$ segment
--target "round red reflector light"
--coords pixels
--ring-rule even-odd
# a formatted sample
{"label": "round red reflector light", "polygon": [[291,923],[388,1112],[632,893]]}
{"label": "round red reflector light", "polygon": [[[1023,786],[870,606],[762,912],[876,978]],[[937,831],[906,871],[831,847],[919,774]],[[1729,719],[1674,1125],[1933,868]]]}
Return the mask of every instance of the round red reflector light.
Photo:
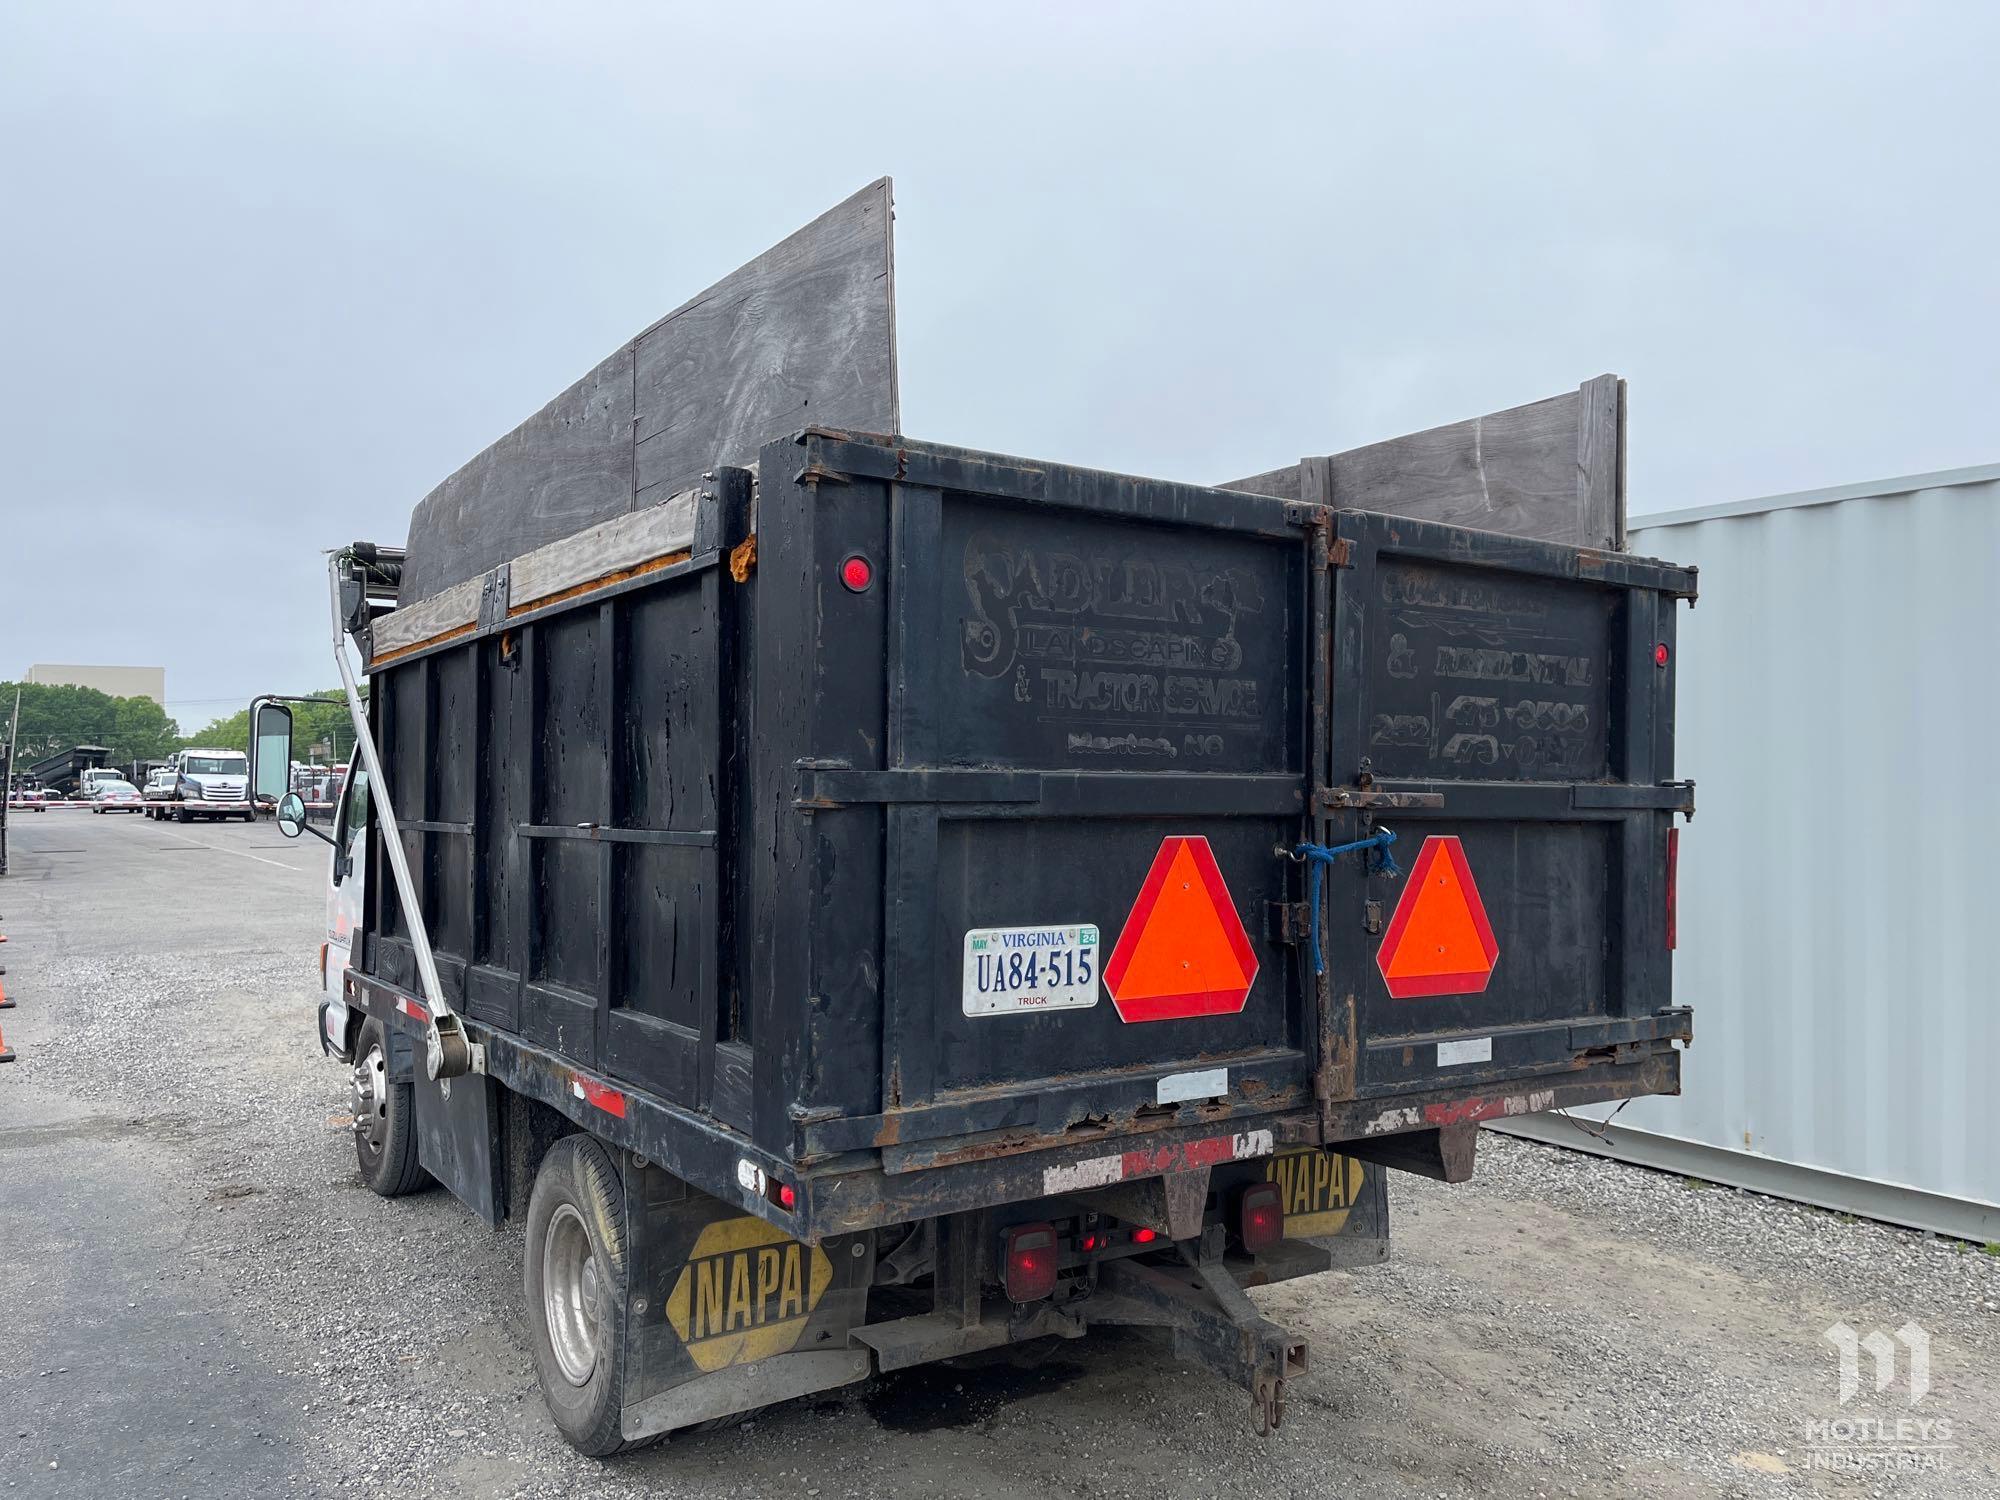
{"label": "round red reflector light", "polygon": [[1150,1243],[1158,1237],[1155,1230],[1145,1227],[1141,1227],[1134,1230],[1131,1237],[1134,1243]]}
{"label": "round red reflector light", "polygon": [[788,1211],[795,1208],[797,1199],[796,1189],[790,1184],[782,1183],[778,1186],[777,1195],[777,1201],[780,1207]]}
{"label": "round red reflector light", "polygon": [[1656,644],[1654,655],[1656,666],[1663,668],[1667,666],[1670,658],[1669,647],[1662,641]]}
{"label": "round red reflector light", "polygon": [[840,574],[842,583],[849,591],[858,593],[864,591],[871,585],[873,577],[873,567],[867,558],[855,553],[846,558],[841,565]]}

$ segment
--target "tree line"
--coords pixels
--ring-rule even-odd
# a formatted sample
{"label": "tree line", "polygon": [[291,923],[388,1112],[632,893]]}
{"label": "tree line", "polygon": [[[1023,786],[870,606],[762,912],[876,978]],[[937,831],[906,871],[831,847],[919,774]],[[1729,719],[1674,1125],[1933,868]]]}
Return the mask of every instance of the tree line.
{"label": "tree line", "polygon": [[[83,744],[106,746],[113,764],[122,765],[137,760],[163,759],[178,749],[196,746],[248,750],[248,706],[183,738],[178,723],[151,697],[117,697],[89,687],[0,682],[0,756],[4,751],[17,688],[21,697],[16,762],[22,766]],[[292,704],[296,757],[340,762],[352,752],[354,737],[341,689],[336,687],[305,695],[337,702]]]}

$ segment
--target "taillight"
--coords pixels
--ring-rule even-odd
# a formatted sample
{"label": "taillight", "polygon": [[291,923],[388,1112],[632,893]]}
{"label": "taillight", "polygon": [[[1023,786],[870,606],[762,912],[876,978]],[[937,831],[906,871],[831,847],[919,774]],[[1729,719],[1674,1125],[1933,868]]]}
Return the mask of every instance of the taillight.
{"label": "taillight", "polygon": [[864,591],[870,586],[873,576],[873,564],[864,556],[858,553],[849,555],[841,564],[840,575],[843,584],[850,592],[859,593]]}
{"label": "taillight", "polygon": [[1051,1296],[1056,1287],[1058,1263],[1056,1231],[1051,1224],[1042,1223],[1014,1227],[1008,1230],[1005,1243],[1003,1278],[1006,1294],[1013,1303],[1023,1304]]}
{"label": "taillight", "polygon": [[1657,667],[1664,668],[1668,666],[1670,659],[1670,651],[1668,645],[1663,642],[1658,642],[1654,650],[1654,659]]}
{"label": "taillight", "polygon": [[1284,1237],[1285,1210],[1280,1185],[1275,1182],[1260,1182],[1245,1188],[1239,1198],[1238,1224],[1239,1236],[1245,1249],[1252,1254],[1262,1253],[1278,1244]]}
{"label": "taillight", "polygon": [[329,944],[323,941],[319,948],[319,964],[322,983],[322,988],[324,988],[327,976]]}
{"label": "taillight", "polygon": [[1677,898],[1678,828],[1669,828],[1667,836],[1666,859],[1666,945],[1670,951],[1677,947]]}
{"label": "taillight", "polygon": [[1147,1227],[1139,1227],[1132,1231],[1131,1238],[1134,1243],[1143,1244],[1150,1243],[1158,1238],[1157,1230]]}

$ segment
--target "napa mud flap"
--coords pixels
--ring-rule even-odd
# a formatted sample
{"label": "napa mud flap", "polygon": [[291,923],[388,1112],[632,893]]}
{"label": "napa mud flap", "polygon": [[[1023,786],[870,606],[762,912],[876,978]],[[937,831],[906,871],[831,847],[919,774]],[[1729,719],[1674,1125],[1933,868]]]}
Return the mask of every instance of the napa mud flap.
{"label": "napa mud flap", "polygon": [[871,1372],[869,1350],[850,1346],[849,1331],[863,1320],[873,1271],[872,1235],[862,1234],[806,1246],[766,1220],[696,1191],[656,1166],[641,1166],[630,1152],[623,1153],[628,1225],[627,1374],[621,1430],[627,1440],[643,1438],[861,1380]]}
{"label": "napa mud flap", "polygon": [[[1287,1250],[1296,1241],[1326,1252],[1334,1268],[1385,1262],[1389,1255],[1388,1170],[1332,1150],[1306,1147],[1279,1152],[1260,1163],[1259,1175],[1279,1185],[1285,1212],[1285,1247],[1258,1259],[1271,1263],[1266,1281],[1288,1279],[1289,1275],[1311,1273],[1290,1271]],[[1260,1285],[1260,1278],[1252,1276],[1249,1285]]]}

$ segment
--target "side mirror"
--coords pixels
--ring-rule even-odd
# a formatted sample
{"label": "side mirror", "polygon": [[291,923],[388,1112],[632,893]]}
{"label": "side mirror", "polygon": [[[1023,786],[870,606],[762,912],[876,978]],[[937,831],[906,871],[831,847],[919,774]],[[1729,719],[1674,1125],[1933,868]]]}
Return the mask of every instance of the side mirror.
{"label": "side mirror", "polygon": [[279,830],[286,838],[297,838],[305,831],[306,823],[305,807],[302,798],[297,794],[288,792],[278,800],[276,808],[276,819]]}
{"label": "side mirror", "polygon": [[[282,704],[265,700],[253,706],[251,742],[251,775],[253,792],[256,796],[275,801],[286,796],[290,788],[293,717],[290,709]],[[299,821],[303,826],[303,808],[301,802]]]}

